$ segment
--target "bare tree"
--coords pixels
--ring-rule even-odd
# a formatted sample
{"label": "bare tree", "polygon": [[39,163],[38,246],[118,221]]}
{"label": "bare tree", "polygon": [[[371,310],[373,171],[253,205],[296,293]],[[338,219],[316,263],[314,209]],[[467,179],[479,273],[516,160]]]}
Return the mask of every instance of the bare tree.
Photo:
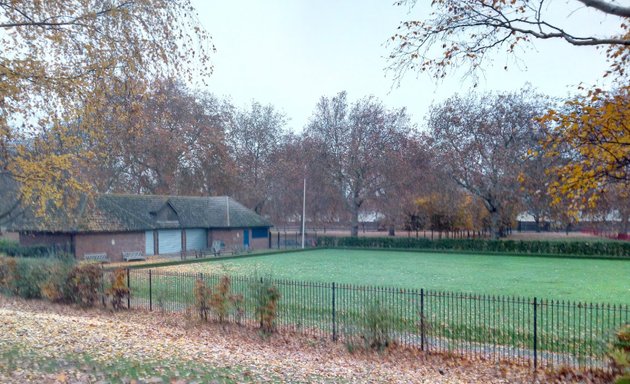
{"label": "bare tree", "polygon": [[540,97],[525,89],[514,93],[473,95],[466,97],[454,96],[432,110],[429,119],[429,128],[434,141],[433,146],[437,153],[443,167],[456,183],[482,200],[491,217],[491,229],[494,237],[500,237],[503,233],[500,223],[505,220],[504,213],[514,210],[514,206],[520,204],[518,178],[534,132],[538,130],[535,117],[541,114],[545,107]]}
{"label": "bare tree", "polygon": [[432,161],[430,151],[423,137],[400,134],[394,143],[396,145],[385,154],[386,158],[382,172],[386,181],[377,192],[372,207],[384,216],[383,223],[388,227],[388,235],[395,236],[395,228],[400,226],[411,215],[416,211],[416,200],[421,194],[423,189],[430,183],[429,178],[431,173]]}
{"label": "bare tree", "polygon": [[[209,94],[192,92],[180,83],[171,79],[154,83],[150,88],[129,81],[124,87],[119,84],[111,87],[111,101],[104,110],[98,111],[91,117],[92,121],[98,121],[107,135],[86,144],[98,157],[83,172],[99,192],[153,193],[199,195],[226,193],[230,185],[231,160],[225,138],[225,131],[231,118],[231,106]],[[123,114],[119,109],[128,109]]]}
{"label": "bare tree", "polygon": [[343,199],[350,216],[352,237],[358,235],[360,209],[366,201],[374,199],[377,192],[383,188],[387,181],[386,177],[388,153],[396,151],[400,138],[406,136],[410,129],[409,119],[404,109],[398,110],[387,110],[381,102],[373,97],[365,97],[352,104],[348,104],[346,92],[341,92],[333,98],[322,97],[318,103],[305,132],[307,137],[319,144],[323,163],[331,178],[338,193]]}
{"label": "bare tree", "polygon": [[271,162],[271,157],[279,148],[287,119],[285,115],[277,110],[271,105],[262,105],[254,100],[249,109],[238,111],[230,127],[228,134],[228,142],[237,167],[238,186],[234,192],[235,197],[241,201],[247,206],[258,213],[262,213],[264,206],[269,198],[269,189],[274,181],[270,178]]}

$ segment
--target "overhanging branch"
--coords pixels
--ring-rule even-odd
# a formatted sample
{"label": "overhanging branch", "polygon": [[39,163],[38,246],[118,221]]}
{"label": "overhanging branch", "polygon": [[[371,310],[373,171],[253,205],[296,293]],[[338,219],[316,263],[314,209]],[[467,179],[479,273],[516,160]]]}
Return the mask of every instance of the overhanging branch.
{"label": "overhanging branch", "polygon": [[606,1],[600,0],[577,0],[579,1],[588,7],[591,7],[608,14],[629,18],[630,18],[630,7],[626,7]]}

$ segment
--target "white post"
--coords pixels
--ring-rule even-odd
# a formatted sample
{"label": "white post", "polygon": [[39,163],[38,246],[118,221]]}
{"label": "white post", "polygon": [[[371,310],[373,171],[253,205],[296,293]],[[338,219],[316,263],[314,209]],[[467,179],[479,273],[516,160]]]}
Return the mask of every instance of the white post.
{"label": "white post", "polygon": [[305,206],[306,186],[306,180],[304,177],[303,197],[303,203],[302,222],[302,249],[306,248],[305,247]]}
{"label": "white post", "polygon": [[230,227],[230,221],[229,204],[229,196],[226,196],[226,210],[227,222],[227,226]]}

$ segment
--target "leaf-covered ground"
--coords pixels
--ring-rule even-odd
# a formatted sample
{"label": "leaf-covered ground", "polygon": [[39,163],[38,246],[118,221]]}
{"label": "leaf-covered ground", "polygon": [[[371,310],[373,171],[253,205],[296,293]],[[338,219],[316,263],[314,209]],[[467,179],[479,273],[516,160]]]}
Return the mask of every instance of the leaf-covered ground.
{"label": "leaf-covered ground", "polygon": [[183,315],[152,313],[138,311],[114,313],[98,309],[85,310],[37,301],[26,301],[0,296],[0,383],[181,383],[254,383],[269,382],[286,383],[513,383],[550,382],[550,378],[539,372],[537,379],[529,368],[422,354],[411,351],[394,350],[383,353],[349,353],[342,343],[334,343],[292,335],[276,335],[263,337],[254,330],[234,325],[223,327],[217,324],[201,324]]}

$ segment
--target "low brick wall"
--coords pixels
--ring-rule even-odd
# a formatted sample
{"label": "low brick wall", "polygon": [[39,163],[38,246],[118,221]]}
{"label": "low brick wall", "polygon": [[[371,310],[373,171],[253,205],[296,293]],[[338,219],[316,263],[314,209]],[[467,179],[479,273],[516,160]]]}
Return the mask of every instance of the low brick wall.
{"label": "low brick wall", "polygon": [[222,229],[218,230],[216,229],[208,231],[208,245],[211,246],[213,241],[222,240],[225,244],[226,248],[242,247],[243,245],[244,230],[249,231],[249,244],[250,248],[255,250],[262,249],[269,249],[268,238],[252,238],[252,229],[237,228],[239,229],[228,229],[230,230]]}
{"label": "low brick wall", "polygon": [[75,238],[75,252],[77,259],[83,260],[85,254],[96,253],[106,253],[110,261],[122,261],[122,252],[127,252],[140,251],[144,255],[145,247],[145,232],[128,232],[126,233],[105,233],[83,234],[77,234]]}

